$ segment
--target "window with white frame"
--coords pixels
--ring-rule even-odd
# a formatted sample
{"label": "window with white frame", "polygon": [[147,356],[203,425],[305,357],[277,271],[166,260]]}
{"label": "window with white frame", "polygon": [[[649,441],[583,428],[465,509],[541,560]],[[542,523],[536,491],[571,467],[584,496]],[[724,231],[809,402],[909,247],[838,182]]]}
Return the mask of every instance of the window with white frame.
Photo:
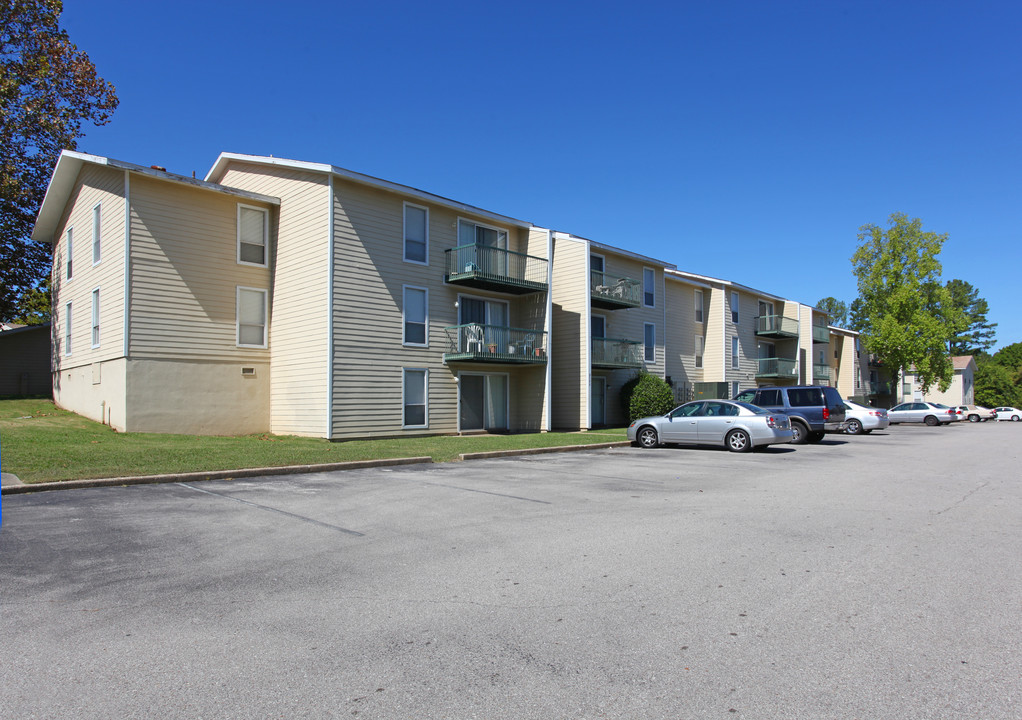
{"label": "window with white frame", "polygon": [[740,300],[738,292],[731,292],[731,318],[733,324],[739,324],[739,306]]}
{"label": "window with white frame", "polygon": [[458,224],[458,242],[460,246],[469,245],[476,245],[507,250],[507,231],[479,224],[469,220],[459,219]]}
{"label": "window with white frame", "polygon": [[703,290],[697,289],[695,292],[695,323],[704,323],[704,295]]}
{"label": "window with white frame", "polygon": [[591,271],[603,273],[605,270],[605,260],[603,256],[591,254],[590,259],[590,267]]}
{"label": "window with white frame", "polygon": [[73,228],[69,227],[66,232],[67,247],[66,251],[67,255],[66,266],[66,280],[71,280],[73,277]]}
{"label": "window with white frame", "polygon": [[403,291],[404,333],[403,341],[404,345],[428,346],[427,318],[428,314],[428,291],[424,288],[404,286]]}
{"label": "window with white frame", "polygon": [[649,268],[643,268],[643,303],[645,307],[655,307],[655,273],[653,269]]}
{"label": "window with white frame", "polygon": [[734,398],[738,396],[740,389],[740,383],[737,381],[731,381],[731,398]]}
{"label": "window with white frame", "polygon": [[408,262],[423,264],[428,264],[428,208],[404,203],[404,244],[403,259]]}
{"label": "window with white frame", "polygon": [[701,335],[695,335],[695,368],[703,368],[703,359],[705,343],[705,338]]}
{"label": "window with white frame", "polygon": [[732,336],[731,341],[731,369],[739,369],[740,365],[739,344],[739,338],[736,336]]}
{"label": "window with white frame", "polygon": [[64,329],[64,355],[72,355],[72,303],[68,302],[65,306]]}
{"label": "window with white frame", "polygon": [[265,267],[267,263],[268,231],[269,227],[269,214],[267,209],[239,204],[237,210],[237,232],[238,252],[237,263]]}
{"label": "window with white frame", "polygon": [[406,368],[403,372],[403,428],[423,428],[428,427],[427,397],[428,377],[428,369]]}
{"label": "window with white frame", "polygon": [[237,287],[237,345],[241,347],[267,348],[267,309],[268,291],[261,289]]}
{"label": "window with white frame", "polygon": [[644,323],[644,360],[647,362],[655,362],[656,357],[655,352],[655,325],[652,323]]}
{"label": "window with white frame", "polygon": [[91,339],[93,348],[100,347],[100,288],[96,287],[92,292],[92,332]]}
{"label": "window with white frame", "polygon": [[93,209],[93,221],[92,226],[93,234],[92,245],[93,265],[98,264],[101,260],[101,204],[97,204]]}

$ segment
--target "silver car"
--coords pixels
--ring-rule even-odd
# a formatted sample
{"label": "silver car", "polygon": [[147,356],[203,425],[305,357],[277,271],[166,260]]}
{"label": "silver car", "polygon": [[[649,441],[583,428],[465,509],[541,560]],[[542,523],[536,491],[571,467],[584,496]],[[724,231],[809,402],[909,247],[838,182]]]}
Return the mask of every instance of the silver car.
{"label": "silver car", "polygon": [[906,402],[891,408],[888,412],[889,424],[906,423],[924,423],[929,426],[946,425],[952,423],[952,418],[947,407],[941,408],[937,404],[924,402]]}
{"label": "silver car", "polygon": [[889,422],[887,410],[879,408],[867,407],[845,400],[844,404],[846,409],[846,433],[855,435],[860,434],[867,434],[876,429],[884,429],[889,426]]}
{"label": "silver car", "polygon": [[653,448],[665,443],[692,444],[723,446],[733,452],[747,452],[756,447],[790,442],[793,436],[789,419],[784,413],[772,412],[748,403],[724,400],[698,400],[681,405],[666,415],[642,418],[631,423],[627,431],[628,440],[645,448]]}

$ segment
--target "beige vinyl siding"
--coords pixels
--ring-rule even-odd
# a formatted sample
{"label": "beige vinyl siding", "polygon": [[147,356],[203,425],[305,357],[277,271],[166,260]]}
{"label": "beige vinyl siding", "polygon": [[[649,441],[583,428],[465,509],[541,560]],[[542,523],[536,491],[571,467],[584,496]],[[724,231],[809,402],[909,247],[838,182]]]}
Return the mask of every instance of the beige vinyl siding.
{"label": "beige vinyl siding", "polygon": [[270,290],[270,270],[237,264],[236,231],[237,199],[232,196],[132,174],[131,181],[131,311],[129,356],[134,359],[185,359],[210,361],[259,362],[268,360],[268,350],[237,347],[237,286]]}
{"label": "beige vinyl siding", "polygon": [[[54,317],[54,350],[55,370],[104,361],[123,356],[124,290],[124,171],[87,163],[82,168],[55,237],[55,267],[52,277]],[[93,209],[99,203],[101,207],[101,262],[93,266]],[[100,347],[92,348],[92,292],[98,287],[100,291]],[[65,328],[63,315],[67,302],[73,302],[72,353],[69,357],[64,351]],[[67,227],[73,227],[73,278],[66,280]]]}
{"label": "beige vinyl siding", "polygon": [[587,272],[589,248],[588,241],[555,236],[553,248],[552,317],[552,331],[553,339],[550,354],[552,366],[552,426],[556,429],[576,429],[589,427],[589,391],[586,363],[591,354],[587,346],[589,314],[590,280]]}
{"label": "beige vinyl siding", "polygon": [[328,388],[327,384],[329,341],[328,257],[330,200],[327,175],[277,166],[232,162],[217,181],[225,185],[281,199],[275,253],[270,253],[275,275],[271,306],[270,356],[272,366],[271,387],[271,430],[276,433],[324,437],[329,435],[327,424]]}
{"label": "beige vinyl siding", "polygon": [[705,345],[706,321],[706,302],[710,292],[710,288],[700,288],[704,295],[704,321],[700,323],[695,322],[695,294],[697,287],[668,278],[666,282],[667,324],[667,335],[665,345],[665,373],[676,384],[702,382],[705,365],[705,355],[703,368],[695,368],[695,335],[703,336]]}
{"label": "beige vinyl siding", "polygon": [[[720,287],[713,287],[708,290],[705,298],[706,302],[706,336],[703,375],[703,382],[720,382],[725,380],[725,365],[730,348],[730,341],[724,330],[730,325],[731,318],[727,306],[730,289]],[[724,342],[729,344],[725,352]]]}

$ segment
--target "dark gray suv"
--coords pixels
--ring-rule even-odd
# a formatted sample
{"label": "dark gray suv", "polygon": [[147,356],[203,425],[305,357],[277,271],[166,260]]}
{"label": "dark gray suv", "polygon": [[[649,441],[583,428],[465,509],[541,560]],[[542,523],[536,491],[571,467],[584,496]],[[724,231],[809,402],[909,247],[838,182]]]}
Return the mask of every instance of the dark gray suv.
{"label": "dark gray suv", "polygon": [[776,387],[761,387],[740,392],[734,399],[756,405],[775,412],[783,412],[789,416],[793,435],[792,444],[801,444],[820,441],[826,432],[842,432],[845,426],[845,408],[843,399],[835,388],[827,386],[778,386]]}

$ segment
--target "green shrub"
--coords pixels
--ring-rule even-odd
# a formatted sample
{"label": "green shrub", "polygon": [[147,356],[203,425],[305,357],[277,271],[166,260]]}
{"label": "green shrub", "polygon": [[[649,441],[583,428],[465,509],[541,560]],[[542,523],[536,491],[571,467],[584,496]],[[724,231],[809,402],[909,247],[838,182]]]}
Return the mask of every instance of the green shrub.
{"label": "green shrub", "polygon": [[619,399],[621,410],[621,414],[626,417],[630,417],[631,400],[635,389],[642,377],[648,373],[644,370],[639,370],[634,376],[623,384],[619,393]]}
{"label": "green shrub", "polygon": [[652,374],[644,373],[639,376],[630,397],[628,417],[630,422],[643,417],[667,414],[674,406],[674,397],[670,386],[662,379]]}

